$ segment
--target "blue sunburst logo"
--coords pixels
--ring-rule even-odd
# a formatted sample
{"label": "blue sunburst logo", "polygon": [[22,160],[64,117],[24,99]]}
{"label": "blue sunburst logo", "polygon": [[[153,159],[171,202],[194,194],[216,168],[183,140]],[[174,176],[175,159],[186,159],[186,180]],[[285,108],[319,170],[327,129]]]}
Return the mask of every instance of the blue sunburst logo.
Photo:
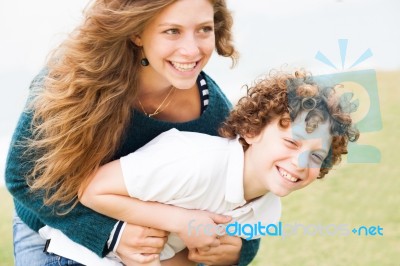
{"label": "blue sunburst logo", "polygon": [[[340,52],[342,67],[343,70],[345,67],[348,43],[348,39],[339,39],[338,42]],[[348,68],[350,69],[358,65],[369,58],[372,57],[373,53],[372,53],[371,49],[368,48],[360,57]],[[328,57],[324,55],[321,51],[318,51],[316,55],[315,54],[315,59],[319,60],[321,62],[337,70],[339,68],[333,64],[328,58]]]}

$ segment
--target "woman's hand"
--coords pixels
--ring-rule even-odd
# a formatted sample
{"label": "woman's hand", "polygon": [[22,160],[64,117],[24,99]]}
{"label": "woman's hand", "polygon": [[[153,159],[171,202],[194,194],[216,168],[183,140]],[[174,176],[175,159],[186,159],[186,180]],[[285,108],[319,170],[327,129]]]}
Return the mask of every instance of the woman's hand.
{"label": "woman's hand", "polygon": [[217,234],[218,227],[217,224],[224,224],[230,222],[231,218],[226,216],[213,213],[207,211],[195,210],[183,210],[184,214],[182,217],[181,222],[178,228],[177,234],[184,242],[188,249],[197,249],[203,251],[208,251],[212,247],[216,247],[220,245],[220,241]]}
{"label": "woman's hand", "polygon": [[242,241],[240,237],[225,235],[220,237],[220,245],[217,247],[212,247],[207,251],[195,249],[190,249],[189,252],[188,258],[192,261],[199,263],[203,263],[207,265],[228,265],[237,264],[240,257],[240,253],[242,245]]}
{"label": "woman's hand", "polygon": [[165,260],[161,261],[161,265],[164,266],[196,266],[197,264],[198,263],[189,260],[188,257],[188,251],[186,247],[185,249],[181,251],[176,254],[172,258]]}
{"label": "woman's hand", "polygon": [[168,238],[168,232],[161,230],[129,224],[126,224],[124,231],[122,233],[121,239],[118,245],[116,250],[117,254],[126,265],[129,265],[133,263],[146,263],[158,258]]}

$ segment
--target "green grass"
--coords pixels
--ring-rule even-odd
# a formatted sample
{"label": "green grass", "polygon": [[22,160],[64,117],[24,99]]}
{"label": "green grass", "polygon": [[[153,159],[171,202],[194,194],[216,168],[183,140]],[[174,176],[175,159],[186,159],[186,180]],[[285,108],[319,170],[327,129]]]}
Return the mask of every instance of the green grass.
{"label": "green grass", "polygon": [[0,222],[0,266],[9,266],[13,265],[13,260],[12,237],[12,220],[13,208],[12,199],[9,193],[5,187],[0,187],[0,203],[1,207]]}
{"label": "green grass", "polygon": [[[381,153],[381,162],[376,164],[344,164],[332,171],[324,180],[319,181],[304,189],[282,199],[283,205],[283,213],[281,221],[285,223],[301,223],[307,225],[347,224],[351,226],[375,226],[380,225],[383,229],[383,236],[310,236],[299,234],[283,239],[279,237],[266,237],[262,239],[262,246],[252,266],[284,266],[288,265],[303,266],[333,266],[350,265],[354,266],[399,265],[400,251],[400,214],[399,210],[400,202],[400,172],[397,139],[400,127],[400,107],[398,103],[400,72],[378,73],[378,81],[380,104],[383,122],[383,129],[377,132],[363,133],[359,143],[371,145],[377,147]],[[0,188],[0,203],[2,204],[0,220],[0,264],[6,266],[13,265],[12,254],[11,218],[12,212],[12,202],[8,193],[4,188]]]}

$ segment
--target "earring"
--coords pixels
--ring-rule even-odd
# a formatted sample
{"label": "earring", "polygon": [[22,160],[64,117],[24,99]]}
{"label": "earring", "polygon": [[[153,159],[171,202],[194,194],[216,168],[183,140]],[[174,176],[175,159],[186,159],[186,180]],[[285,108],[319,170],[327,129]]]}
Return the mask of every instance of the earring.
{"label": "earring", "polygon": [[149,64],[149,63],[148,59],[144,57],[145,58],[142,58],[140,62],[142,66],[148,66]]}

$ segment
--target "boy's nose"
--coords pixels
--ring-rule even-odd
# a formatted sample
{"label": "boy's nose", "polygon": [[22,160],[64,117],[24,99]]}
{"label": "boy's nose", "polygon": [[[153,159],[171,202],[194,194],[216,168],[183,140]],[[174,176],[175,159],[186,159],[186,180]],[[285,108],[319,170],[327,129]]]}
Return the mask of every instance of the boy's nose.
{"label": "boy's nose", "polygon": [[292,156],[292,164],[296,166],[296,168],[300,169],[304,169],[309,167],[310,155],[309,157],[310,153],[307,151],[303,152],[300,152]]}

